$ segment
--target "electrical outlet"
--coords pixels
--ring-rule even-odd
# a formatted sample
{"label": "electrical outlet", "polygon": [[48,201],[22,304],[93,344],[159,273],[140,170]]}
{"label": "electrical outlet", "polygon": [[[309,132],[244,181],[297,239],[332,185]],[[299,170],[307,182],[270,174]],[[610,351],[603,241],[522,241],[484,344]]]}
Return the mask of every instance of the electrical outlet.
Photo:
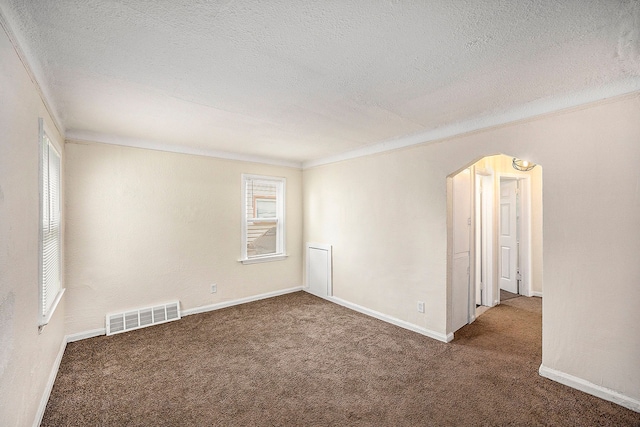
{"label": "electrical outlet", "polygon": [[417,311],[420,313],[424,313],[425,311],[425,303],[420,301],[418,301],[417,306]]}
{"label": "electrical outlet", "polygon": [[213,294],[217,292],[217,285],[215,284],[211,284],[211,293]]}

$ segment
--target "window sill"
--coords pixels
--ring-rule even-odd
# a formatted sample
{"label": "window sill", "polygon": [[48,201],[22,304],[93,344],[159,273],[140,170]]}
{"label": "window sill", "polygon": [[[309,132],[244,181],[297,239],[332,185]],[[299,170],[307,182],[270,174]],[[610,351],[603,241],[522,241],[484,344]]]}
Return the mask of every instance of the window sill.
{"label": "window sill", "polygon": [[46,315],[42,317],[39,323],[38,328],[39,333],[41,333],[46,325],[48,324],[52,317],[58,305],[61,300],[66,288],[63,288],[58,291],[58,293],[51,307]]}
{"label": "window sill", "polygon": [[247,265],[252,264],[284,260],[289,256],[285,254],[280,254],[278,255],[264,256],[260,257],[248,258],[239,260],[243,265]]}

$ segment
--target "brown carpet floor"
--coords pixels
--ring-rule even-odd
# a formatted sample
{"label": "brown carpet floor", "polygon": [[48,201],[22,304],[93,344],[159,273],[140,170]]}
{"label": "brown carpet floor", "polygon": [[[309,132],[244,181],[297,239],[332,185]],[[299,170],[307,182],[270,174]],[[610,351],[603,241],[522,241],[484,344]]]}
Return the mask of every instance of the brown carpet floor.
{"label": "brown carpet floor", "polygon": [[502,302],[506,301],[510,299],[516,298],[520,296],[519,294],[512,293],[508,291],[501,289],[500,290],[500,301]]}
{"label": "brown carpet floor", "polygon": [[541,299],[518,297],[495,307],[457,333],[453,343],[442,343],[363,315],[301,292],[203,314],[188,316],[178,321],[109,337],[99,337],[68,344],[44,417],[43,426],[476,426],[493,425],[640,426],[640,414],[538,376],[537,370],[541,362]]}

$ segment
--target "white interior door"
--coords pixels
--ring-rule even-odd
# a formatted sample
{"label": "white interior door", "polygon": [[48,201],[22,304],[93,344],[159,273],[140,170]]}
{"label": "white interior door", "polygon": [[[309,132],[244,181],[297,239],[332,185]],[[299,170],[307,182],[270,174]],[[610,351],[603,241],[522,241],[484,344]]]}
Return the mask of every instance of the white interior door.
{"label": "white interior door", "polygon": [[454,332],[469,322],[470,264],[470,227],[472,211],[471,206],[471,174],[469,168],[453,177],[453,260],[452,283],[452,302],[451,331]]}
{"label": "white interior door", "polygon": [[501,289],[514,293],[518,293],[518,280],[517,276],[518,266],[517,211],[517,179],[500,179],[500,210],[499,214],[500,232],[500,249],[499,264],[500,277],[499,284]]}

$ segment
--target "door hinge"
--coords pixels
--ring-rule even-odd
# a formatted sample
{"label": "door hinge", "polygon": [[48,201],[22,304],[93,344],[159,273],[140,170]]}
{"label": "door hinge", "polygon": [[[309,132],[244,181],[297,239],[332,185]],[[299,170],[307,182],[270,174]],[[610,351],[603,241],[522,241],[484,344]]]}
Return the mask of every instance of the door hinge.
{"label": "door hinge", "polygon": [[467,267],[467,275],[470,275],[470,267]]}
{"label": "door hinge", "polygon": [[485,288],[485,286],[483,282],[481,282],[480,285],[480,289],[482,292]]}
{"label": "door hinge", "polygon": [[469,217],[467,221],[467,223],[470,227],[471,223],[471,218]]}
{"label": "door hinge", "polygon": [[517,270],[516,275],[516,279],[519,281],[523,280],[522,279],[522,275],[520,271],[521,270]]}

